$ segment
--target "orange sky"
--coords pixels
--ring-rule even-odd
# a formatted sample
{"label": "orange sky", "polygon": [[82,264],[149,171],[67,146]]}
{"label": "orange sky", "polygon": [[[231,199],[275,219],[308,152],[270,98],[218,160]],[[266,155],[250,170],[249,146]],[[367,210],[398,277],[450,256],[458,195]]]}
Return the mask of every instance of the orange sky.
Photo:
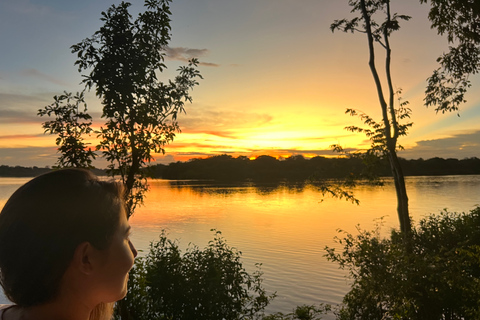
{"label": "orange sky", "polygon": [[[194,103],[186,106],[187,114],[179,117],[182,133],[166,148],[167,154],[157,158],[162,163],[225,153],[250,156],[265,154],[287,156],[294,154],[315,155],[331,155],[330,145],[339,144],[346,148],[362,148],[369,144],[364,137],[344,130],[344,126],[361,123],[343,113],[346,108],[357,108],[379,119],[380,113],[372,78],[368,70],[366,40],[362,34],[330,33],[329,26],[334,19],[350,16],[347,1],[333,0],[265,0],[261,1],[207,0],[192,2],[188,0],[174,0],[172,4],[172,43],[164,80],[175,76],[175,69],[191,56],[197,56],[203,64],[199,67],[204,78],[192,93]],[[36,111],[53,101],[52,97],[63,92],[82,90],[78,84],[81,79],[73,64],[75,58],[69,51],[69,46],[91,35],[100,25],[100,12],[112,4],[111,0],[86,0],[79,4],[55,0],[23,0],[9,3],[0,1],[0,58],[0,164],[17,165],[55,165],[55,137],[43,134]],[[480,116],[479,97],[475,94],[479,79],[473,78],[474,86],[467,97],[468,102],[461,107],[460,118],[455,114],[435,115],[434,110],[424,108],[422,101],[426,78],[436,67],[435,59],[446,47],[446,41],[431,30],[426,17],[429,8],[413,0],[393,1],[392,10],[413,16],[392,39],[394,86],[403,89],[403,97],[411,102],[413,127],[408,137],[401,141],[406,150],[399,155],[409,158],[441,156],[459,158],[479,156],[480,131],[477,124]],[[98,118],[101,106],[91,94],[87,99],[91,112]],[[141,1],[132,1],[134,10],[140,10]]]}

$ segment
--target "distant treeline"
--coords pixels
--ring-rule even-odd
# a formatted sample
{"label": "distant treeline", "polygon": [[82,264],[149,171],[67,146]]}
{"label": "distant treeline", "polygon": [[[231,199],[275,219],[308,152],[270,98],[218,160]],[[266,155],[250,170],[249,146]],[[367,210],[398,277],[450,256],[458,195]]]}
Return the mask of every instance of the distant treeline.
{"label": "distant treeline", "polygon": [[[345,178],[353,175],[360,176],[366,172],[367,168],[360,158],[327,158],[318,156],[308,160],[299,154],[288,158],[279,160],[273,157],[264,155],[252,160],[244,156],[235,158],[228,155],[221,155],[202,159],[193,159],[186,162],[177,162],[166,165],[160,164],[147,167],[148,175],[154,178],[159,178],[175,180],[191,179],[229,181],[275,181],[282,180],[301,181],[318,178],[325,179]],[[412,160],[400,159],[405,176],[433,175],[453,175],[480,174],[480,159],[475,157],[461,160],[455,159],[445,159],[436,157],[427,160],[421,159]],[[54,170],[49,168],[12,166],[0,165],[0,177],[33,177]],[[374,173],[380,176],[391,176],[388,163],[384,160],[374,164]],[[99,169],[94,169],[95,175],[106,175],[105,170]]]}
{"label": "distant treeline", "polygon": [[[40,168],[35,166],[33,167],[14,166],[0,165],[0,177],[34,177],[48,172],[54,170],[53,168],[47,167]],[[97,175],[106,175],[105,170],[99,169],[93,169],[93,172]]]}
{"label": "distant treeline", "polygon": [[[307,159],[300,155],[293,156],[289,158],[279,160],[273,157],[264,155],[252,160],[244,156],[235,158],[228,155],[220,155],[202,159],[193,159],[186,162],[178,162],[167,165],[160,164],[149,167],[149,175],[155,178],[178,180],[187,179],[198,179],[232,181],[243,181],[247,180],[258,181],[292,180],[296,181],[319,178],[324,179],[344,178],[352,175],[359,176],[366,173],[368,169],[360,158],[327,158],[318,156],[311,159]],[[469,158],[461,160],[455,159],[444,159],[436,157],[428,160],[421,159],[413,160],[400,159],[405,176],[430,175],[453,175],[480,174],[480,158]],[[379,176],[391,176],[388,163],[384,160],[374,164],[374,172]]]}
{"label": "distant treeline", "polygon": [[41,174],[46,173],[52,170],[52,169],[47,167],[43,168],[35,167],[37,166],[31,167],[13,166],[15,167],[5,165],[1,165],[0,168],[0,176],[3,177],[32,177],[37,176]]}

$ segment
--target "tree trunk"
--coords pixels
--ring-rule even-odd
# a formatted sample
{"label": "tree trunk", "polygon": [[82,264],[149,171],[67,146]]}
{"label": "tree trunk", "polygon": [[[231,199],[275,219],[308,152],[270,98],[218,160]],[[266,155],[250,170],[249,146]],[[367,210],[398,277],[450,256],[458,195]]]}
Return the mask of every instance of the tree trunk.
{"label": "tree trunk", "polygon": [[[131,120],[129,136],[129,140],[131,151],[131,164],[128,169],[127,176],[125,183],[126,190],[125,191],[125,197],[127,205],[127,219],[133,214],[135,204],[134,193],[134,189],[136,177],[136,173],[138,173],[140,169],[139,152],[136,145],[135,131],[134,126],[134,122],[135,121]],[[131,119],[135,119],[135,112],[132,112],[133,116],[131,116]]]}
{"label": "tree trunk", "polygon": [[403,171],[398,158],[396,152],[389,152],[388,157],[394,181],[396,191],[397,201],[397,209],[398,217],[400,224],[400,229],[404,236],[408,238],[411,231],[411,222],[409,214],[408,203],[408,199]]}
{"label": "tree trunk", "polygon": [[[376,85],[379,102],[381,107],[384,126],[384,135],[385,139],[387,156],[389,161],[395,185],[397,200],[397,211],[400,225],[400,229],[406,240],[410,238],[411,224],[408,207],[408,200],[403,172],[396,152],[396,148],[398,135],[398,124],[395,118],[395,113],[393,103],[394,92],[391,79],[390,66],[390,57],[391,53],[388,41],[388,33],[385,33],[385,47],[387,52],[385,70],[386,68],[387,79],[389,90],[390,113],[391,119],[389,119],[389,109],[384,96],[382,86],[375,64],[375,59],[374,40],[371,28],[370,16],[367,10],[365,0],[360,2],[368,39],[369,53],[369,66]],[[388,19],[390,19],[389,3],[387,2]]]}

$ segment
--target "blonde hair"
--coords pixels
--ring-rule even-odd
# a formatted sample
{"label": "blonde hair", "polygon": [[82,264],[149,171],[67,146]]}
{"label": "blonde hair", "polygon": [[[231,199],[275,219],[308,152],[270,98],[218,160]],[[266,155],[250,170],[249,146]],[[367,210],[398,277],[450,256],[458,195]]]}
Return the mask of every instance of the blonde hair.
{"label": "blonde hair", "polygon": [[94,308],[90,314],[89,320],[110,320],[112,319],[114,304],[113,302],[111,303],[101,303]]}

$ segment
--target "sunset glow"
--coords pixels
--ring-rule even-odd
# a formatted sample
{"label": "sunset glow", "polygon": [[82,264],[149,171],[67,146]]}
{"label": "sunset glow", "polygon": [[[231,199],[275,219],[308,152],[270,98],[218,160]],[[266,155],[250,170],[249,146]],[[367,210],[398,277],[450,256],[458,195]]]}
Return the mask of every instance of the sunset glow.
{"label": "sunset glow", "polygon": [[[178,117],[182,131],[166,149],[166,155],[156,155],[157,162],[166,163],[223,154],[254,158],[263,154],[279,157],[301,154],[306,157],[333,156],[330,146],[335,143],[352,150],[370,146],[365,137],[345,131],[344,126],[362,124],[344,113],[346,108],[357,108],[380,120],[378,101],[372,78],[368,68],[366,41],[362,34],[330,33],[329,26],[334,19],[350,16],[347,1],[320,1],[308,0],[300,2],[269,0],[258,2],[211,0],[197,2],[172,0],[172,35],[163,82],[175,76],[175,70],[194,55],[201,61],[200,70],[204,78],[192,92],[193,104],[186,104],[186,113]],[[86,0],[81,4],[27,0],[23,1],[4,1],[0,3],[0,20],[7,31],[1,34],[0,87],[0,164],[36,166],[54,165],[57,157],[54,136],[44,135],[40,122],[47,120],[36,116],[37,110],[53,102],[53,96],[64,91],[79,91],[81,78],[73,65],[75,58],[68,48],[91,34],[100,27],[100,13],[111,5],[112,0]],[[432,30],[427,20],[428,6],[421,6],[417,0],[405,0],[392,5],[393,10],[414,17],[392,36],[393,55],[392,70],[395,88],[403,88],[403,98],[410,101],[414,126],[407,137],[399,142],[406,148],[399,155],[407,158],[452,157],[480,157],[480,99],[476,96],[480,83],[478,77],[472,79],[473,88],[466,97],[468,102],[461,107],[460,114],[438,114],[423,106],[425,80],[437,66],[435,59],[446,49],[447,41]],[[97,128],[102,122],[99,102],[91,91],[86,98]],[[132,7],[136,13],[141,10],[142,0],[135,0]],[[378,51],[378,67],[383,66],[383,53]],[[102,167],[105,163],[100,161],[95,165]],[[95,146],[94,135],[90,142]]]}

